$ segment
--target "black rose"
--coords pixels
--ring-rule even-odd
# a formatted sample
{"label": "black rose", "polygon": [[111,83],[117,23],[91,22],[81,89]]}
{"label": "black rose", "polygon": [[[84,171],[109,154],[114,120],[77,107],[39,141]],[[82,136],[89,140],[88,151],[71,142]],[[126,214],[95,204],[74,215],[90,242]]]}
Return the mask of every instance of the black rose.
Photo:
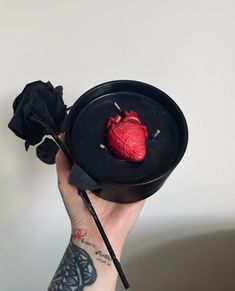
{"label": "black rose", "polygon": [[30,145],[34,145],[40,142],[44,135],[53,133],[57,135],[61,134],[63,123],[67,113],[65,104],[64,104],[62,96],[64,87],[60,86],[54,88],[50,82],[45,83],[41,81],[36,81],[26,85],[20,96],[19,94],[14,101],[13,106],[14,115],[11,120],[8,126],[17,136],[25,140],[26,151]]}

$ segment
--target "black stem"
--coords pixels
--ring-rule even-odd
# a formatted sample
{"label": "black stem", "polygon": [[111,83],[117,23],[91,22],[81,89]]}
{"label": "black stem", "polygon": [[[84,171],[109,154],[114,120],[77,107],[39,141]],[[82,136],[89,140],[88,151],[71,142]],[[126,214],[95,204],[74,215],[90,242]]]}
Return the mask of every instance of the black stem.
{"label": "black stem", "polygon": [[62,142],[58,136],[54,133],[52,133],[52,136],[53,138],[64,153],[71,164],[73,164],[74,163],[71,157],[71,155],[68,148],[65,143]]}
{"label": "black stem", "polygon": [[[126,289],[128,289],[130,286],[124,273],[121,267],[121,265],[116,256],[110,243],[104,230],[96,213],[86,192],[87,191],[79,191],[80,195],[84,202],[87,207],[88,211],[89,211],[93,218],[102,237],[105,244],[112,259],[118,273],[122,281],[125,288]],[[78,189],[77,189],[78,191],[80,190]]]}

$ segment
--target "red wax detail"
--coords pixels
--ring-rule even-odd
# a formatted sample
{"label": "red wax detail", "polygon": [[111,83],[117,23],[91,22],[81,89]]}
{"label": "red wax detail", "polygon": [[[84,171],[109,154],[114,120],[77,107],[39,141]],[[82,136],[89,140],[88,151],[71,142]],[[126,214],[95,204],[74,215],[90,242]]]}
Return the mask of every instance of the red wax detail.
{"label": "red wax detail", "polygon": [[136,112],[132,111],[129,112],[125,111],[124,113],[124,117],[117,115],[114,117],[110,117],[107,126],[108,130],[107,135],[107,144],[112,153],[118,158],[124,160],[135,162],[139,162],[145,159],[146,153],[146,140],[148,136],[147,126],[143,125],[139,116]]}

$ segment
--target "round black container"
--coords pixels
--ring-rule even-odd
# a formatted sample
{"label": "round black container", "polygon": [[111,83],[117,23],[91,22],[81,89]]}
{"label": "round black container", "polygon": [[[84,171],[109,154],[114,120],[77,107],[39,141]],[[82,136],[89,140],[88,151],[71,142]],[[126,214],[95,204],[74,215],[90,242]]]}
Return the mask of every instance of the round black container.
{"label": "round black container", "polygon": [[[138,201],[148,197],[155,193],[163,184],[167,178],[180,161],[184,154],[187,146],[188,138],[188,131],[186,121],[182,112],[175,102],[166,94],[160,90],[148,84],[136,81],[122,80],[112,81],[97,86],[84,93],[75,103],[69,113],[66,125],[66,142],[73,158],[81,167],[101,185],[102,190],[95,193],[100,197],[114,202],[127,203]],[[144,161],[137,163],[119,160],[112,153],[101,148],[100,144],[106,145],[106,125],[109,117],[120,114],[119,110],[114,106],[115,101],[123,111],[136,111],[140,116],[143,124],[147,125],[149,136],[147,143],[147,154]],[[160,133],[153,142],[152,137],[158,128]]]}

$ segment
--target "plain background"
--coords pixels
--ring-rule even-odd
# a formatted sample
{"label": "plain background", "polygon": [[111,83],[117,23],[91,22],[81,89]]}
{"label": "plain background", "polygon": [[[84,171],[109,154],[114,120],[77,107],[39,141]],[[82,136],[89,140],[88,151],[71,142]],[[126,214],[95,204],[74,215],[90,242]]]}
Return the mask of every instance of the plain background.
{"label": "plain background", "polygon": [[[134,79],[149,83],[168,93],[180,106],[187,118],[190,134],[189,145],[185,157],[160,191],[148,200],[136,226],[129,236],[123,254],[122,260],[134,291],[186,291],[235,290],[233,277],[235,272],[235,186],[234,180],[235,160],[235,95],[235,53],[235,5],[233,0],[157,1],[121,0],[117,1],[63,0],[20,1],[0,0],[0,129],[1,137],[0,148],[1,156],[0,181],[1,185],[0,206],[0,291],[37,291],[46,290],[68,243],[70,235],[69,221],[57,189],[55,167],[42,164],[36,157],[33,146],[26,154],[23,141],[17,138],[8,130],[7,125],[12,115],[12,101],[22,90],[26,83],[36,80],[51,81],[53,85],[64,85],[64,101],[70,106],[85,91],[97,84],[113,79]],[[117,290],[124,290],[120,284]]]}

